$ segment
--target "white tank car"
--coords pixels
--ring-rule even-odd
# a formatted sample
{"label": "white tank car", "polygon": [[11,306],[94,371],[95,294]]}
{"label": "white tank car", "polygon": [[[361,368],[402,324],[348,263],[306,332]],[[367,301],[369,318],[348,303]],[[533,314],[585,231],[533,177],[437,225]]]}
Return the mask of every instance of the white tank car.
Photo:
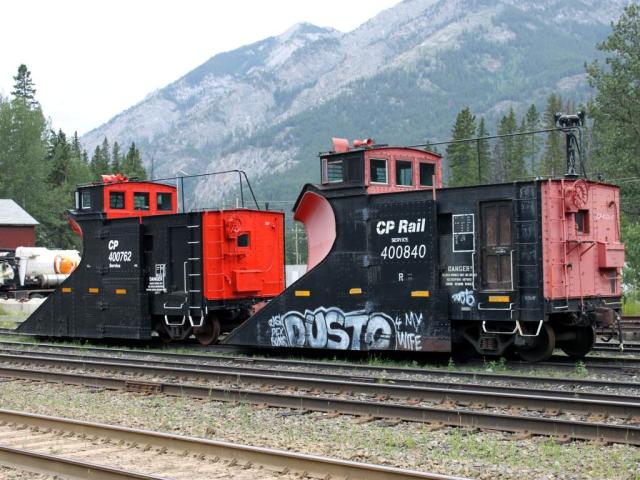
{"label": "white tank car", "polygon": [[23,287],[28,286],[34,286],[42,288],[52,288],[61,284],[80,263],[80,253],[76,250],[53,250],[42,247],[18,247],[15,252],[15,256],[18,269],[19,285]]}
{"label": "white tank car", "polygon": [[14,281],[16,274],[12,266],[13,254],[12,252],[0,252],[0,288],[8,286],[14,283]]}

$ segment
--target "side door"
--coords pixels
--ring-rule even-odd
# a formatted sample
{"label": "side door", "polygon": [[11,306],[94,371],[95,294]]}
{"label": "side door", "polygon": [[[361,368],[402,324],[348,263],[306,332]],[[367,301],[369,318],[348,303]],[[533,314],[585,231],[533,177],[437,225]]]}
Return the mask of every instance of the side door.
{"label": "side door", "polygon": [[513,290],[512,260],[513,248],[512,228],[513,214],[512,203],[508,201],[497,201],[495,202],[485,202],[481,204],[482,237],[481,256],[481,267],[482,286],[484,290]]}

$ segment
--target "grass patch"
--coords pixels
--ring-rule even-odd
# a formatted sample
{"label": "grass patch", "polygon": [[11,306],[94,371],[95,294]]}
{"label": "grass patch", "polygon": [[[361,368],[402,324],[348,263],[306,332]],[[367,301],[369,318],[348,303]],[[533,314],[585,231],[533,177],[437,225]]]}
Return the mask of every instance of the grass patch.
{"label": "grass patch", "polygon": [[4,328],[11,329],[15,328],[16,324],[16,322],[12,320],[6,319],[0,319],[0,328]]}
{"label": "grass patch", "polygon": [[640,316],[640,292],[626,292],[623,297],[623,315],[630,316]]}

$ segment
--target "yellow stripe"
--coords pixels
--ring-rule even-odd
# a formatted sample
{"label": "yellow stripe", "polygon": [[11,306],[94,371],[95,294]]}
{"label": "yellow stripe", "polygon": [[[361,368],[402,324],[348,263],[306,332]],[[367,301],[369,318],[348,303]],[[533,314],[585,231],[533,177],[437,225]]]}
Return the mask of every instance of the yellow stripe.
{"label": "yellow stripe", "polygon": [[411,291],[411,297],[428,297],[430,296],[430,292],[428,291],[422,291],[418,290],[420,291]]}
{"label": "yellow stripe", "polygon": [[127,290],[125,289],[116,289],[115,292],[116,294],[123,295],[127,293]]}
{"label": "yellow stripe", "polygon": [[63,287],[62,290],[63,293],[70,293],[72,292],[72,288],[68,287]]}
{"label": "yellow stripe", "polygon": [[360,288],[352,288],[349,290],[349,294],[354,295],[362,294],[362,289]]}
{"label": "yellow stripe", "polygon": [[99,288],[89,288],[88,291],[90,293],[99,293]]}
{"label": "yellow stripe", "polygon": [[495,296],[489,296],[488,298],[488,302],[493,303],[509,303],[511,297],[503,295],[502,296],[498,295],[493,295]]}
{"label": "yellow stripe", "polygon": [[311,292],[308,290],[296,290],[295,292],[295,296],[298,297],[309,297],[311,296]]}

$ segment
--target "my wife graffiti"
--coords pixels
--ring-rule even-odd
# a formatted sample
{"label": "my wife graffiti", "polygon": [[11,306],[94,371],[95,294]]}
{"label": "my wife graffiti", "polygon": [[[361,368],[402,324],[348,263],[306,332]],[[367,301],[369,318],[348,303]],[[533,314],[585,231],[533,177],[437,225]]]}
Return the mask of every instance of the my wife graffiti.
{"label": "my wife graffiti", "polygon": [[408,313],[401,317],[394,319],[383,313],[368,314],[362,311],[346,312],[334,307],[328,308],[321,307],[313,311],[307,310],[304,314],[293,310],[283,315],[273,316],[269,321],[272,346],[323,348],[346,350],[380,350],[395,348],[418,350],[422,348],[421,336],[418,332],[422,323],[422,314]]}

